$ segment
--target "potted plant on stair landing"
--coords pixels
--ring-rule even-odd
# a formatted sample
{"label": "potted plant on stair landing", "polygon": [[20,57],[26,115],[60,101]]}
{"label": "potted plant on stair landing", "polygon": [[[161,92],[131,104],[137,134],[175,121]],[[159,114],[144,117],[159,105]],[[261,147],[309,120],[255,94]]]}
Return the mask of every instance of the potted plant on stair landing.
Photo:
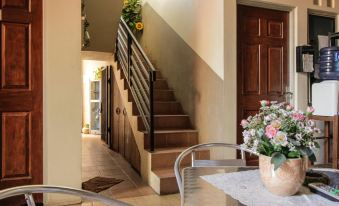
{"label": "potted plant on stair landing", "polygon": [[259,168],[262,181],[265,187],[272,193],[281,196],[289,196],[297,193],[304,180],[308,163],[308,159],[313,162],[316,160],[313,150],[320,147],[315,141],[314,134],[321,131],[315,127],[315,122],[308,118],[315,110],[309,106],[306,113],[295,110],[291,105],[284,103],[270,102],[263,99],[259,113],[241,121],[241,125],[244,129],[243,134],[244,142],[241,146],[250,150],[259,155]]}

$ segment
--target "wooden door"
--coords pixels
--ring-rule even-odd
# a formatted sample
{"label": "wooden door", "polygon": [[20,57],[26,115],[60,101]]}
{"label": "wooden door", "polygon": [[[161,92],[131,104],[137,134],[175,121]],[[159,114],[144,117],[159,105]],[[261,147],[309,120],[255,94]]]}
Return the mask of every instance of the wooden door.
{"label": "wooden door", "polygon": [[[43,122],[42,115],[42,15],[42,0],[0,0],[0,7],[2,11],[1,28],[1,59],[0,82],[0,127],[1,149],[0,189],[21,185],[42,184],[42,174],[43,169],[42,160],[42,126]],[[23,202],[23,196],[5,201],[1,201],[0,205],[18,205]],[[37,201],[41,201],[40,195]]]}
{"label": "wooden door", "polygon": [[113,113],[112,118],[113,116],[112,125],[112,130],[113,130],[111,138],[112,140],[112,147],[111,147],[115,152],[119,152],[119,125],[120,121],[119,121],[121,110],[119,107],[119,103],[120,97],[118,86],[115,80],[112,85],[113,85],[112,92],[113,92],[112,97],[113,95],[113,102],[112,100],[113,108]]}
{"label": "wooden door", "polygon": [[[285,90],[288,85],[288,12],[238,5],[238,12],[237,35],[238,38],[237,45],[237,125],[239,125],[241,120],[258,112],[259,106],[259,101],[264,100],[278,101],[280,102],[285,101]],[[242,143],[242,128],[238,126],[238,136],[237,140],[238,144]]]}
{"label": "wooden door", "polygon": [[119,118],[119,125],[117,129],[118,129],[119,141],[118,139],[119,144],[119,148],[118,150],[121,155],[124,156],[124,134],[125,136],[124,130],[125,132],[124,125],[125,121],[124,120],[124,106],[121,97],[120,92],[119,94],[119,111],[120,109]]}

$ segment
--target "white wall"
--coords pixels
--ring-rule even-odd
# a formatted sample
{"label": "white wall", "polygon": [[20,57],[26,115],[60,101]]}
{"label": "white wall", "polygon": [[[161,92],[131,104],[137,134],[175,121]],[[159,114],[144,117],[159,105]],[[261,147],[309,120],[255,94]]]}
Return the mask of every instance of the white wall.
{"label": "white wall", "polygon": [[[81,105],[82,101],[80,56],[81,44],[81,33],[80,10],[81,4],[80,0],[44,0],[44,24],[43,22],[44,30],[44,95],[43,99],[44,113],[44,145],[43,149],[44,163],[44,175],[44,184],[69,186],[71,187],[80,188],[81,184]],[[49,196],[45,198],[49,204],[62,200],[76,200],[67,198],[63,196]]]}
{"label": "white wall", "polygon": [[213,70],[222,80],[224,77],[224,66],[223,55],[224,51],[223,44],[224,40],[223,33],[223,4],[224,0],[148,0],[144,0],[144,3],[149,3],[152,7],[178,34]]}

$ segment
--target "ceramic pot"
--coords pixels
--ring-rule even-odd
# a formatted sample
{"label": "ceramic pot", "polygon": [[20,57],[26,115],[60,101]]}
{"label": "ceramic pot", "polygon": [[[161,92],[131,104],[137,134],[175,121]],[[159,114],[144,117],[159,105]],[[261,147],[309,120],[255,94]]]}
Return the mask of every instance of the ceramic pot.
{"label": "ceramic pot", "polygon": [[276,170],[274,170],[274,165],[270,163],[272,158],[264,155],[259,155],[259,168],[262,181],[267,190],[276,195],[283,196],[290,196],[296,194],[302,185],[304,181],[306,173],[307,167],[307,158],[301,158],[289,159],[285,162]]}
{"label": "ceramic pot", "polygon": [[89,128],[84,127],[83,129],[82,127],[82,133],[85,134],[89,134],[90,132]]}

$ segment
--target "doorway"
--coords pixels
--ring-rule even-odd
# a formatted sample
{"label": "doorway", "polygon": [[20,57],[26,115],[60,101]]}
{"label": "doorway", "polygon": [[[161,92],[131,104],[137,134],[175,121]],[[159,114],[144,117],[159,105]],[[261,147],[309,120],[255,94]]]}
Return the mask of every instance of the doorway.
{"label": "doorway", "polygon": [[[239,125],[237,129],[237,144],[242,144],[242,130],[239,124],[241,120],[257,113],[260,106],[259,101],[266,100],[283,102],[288,100],[287,92],[289,83],[288,54],[288,48],[289,42],[288,38],[289,30],[289,12],[248,6],[238,5],[237,10],[237,63],[237,125]],[[248,158],[248,164],[257,164],[257,160],[252,158]]]}

